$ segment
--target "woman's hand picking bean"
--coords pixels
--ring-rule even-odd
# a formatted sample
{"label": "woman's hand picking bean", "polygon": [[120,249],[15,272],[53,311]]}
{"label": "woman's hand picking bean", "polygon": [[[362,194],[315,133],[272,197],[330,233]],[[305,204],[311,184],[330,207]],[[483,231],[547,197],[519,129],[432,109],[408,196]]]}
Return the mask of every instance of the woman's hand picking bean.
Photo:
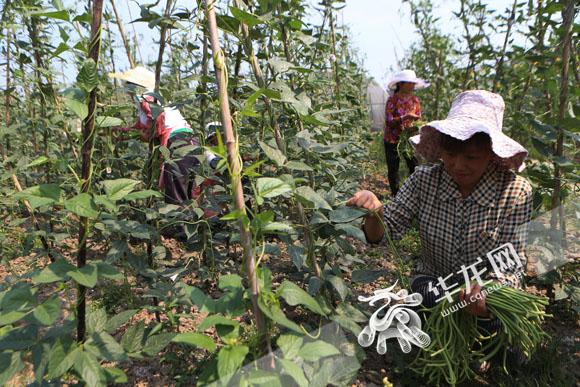
{"label": "woman's hand picking bean", "polygon": [[382,223],[383,211],[383,206],[379,199],[372,192],[365,190],[356,193],[352,198],[347,201],[346,205],[366,209],[374,213],[366,216],[363,228],[367,239],[371,243],[377,243],[381,241],[384,235],[384,228]]}
{"label": "woman's hand picking bean", "polygon": [[460,290],[459,297],[460,302],[466,301],[467,305],[463,310],[468,313],[476,316],[488,318],[490,315],[489,311],[486,305],[486,299],[485,294],[481,292],[481,286],[478,284],[474,284],[471,288],[470,293],[466,294],[464,290]]}
{"label": "woman's hand picking bean", "polygon": [[347,201],[346,205],[349,206],[357,207],[366,209],[370,211],[374,211],[382,209],[382,204],[378,198],[371,192],[367,190],[363,190],[357,192],[352,198]]}

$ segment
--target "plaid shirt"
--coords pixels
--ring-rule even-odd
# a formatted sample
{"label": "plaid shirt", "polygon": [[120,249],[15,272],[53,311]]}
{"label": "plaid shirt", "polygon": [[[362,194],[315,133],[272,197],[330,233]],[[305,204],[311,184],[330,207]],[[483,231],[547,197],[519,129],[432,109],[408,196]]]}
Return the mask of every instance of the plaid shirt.
{"label": "plaid shirt", "polygon": [[[391,236],[395,239],[400,239],[410,228],[414,219],[418,220],[422,251],[422,259],[416,268],[417,274],[445,277],[460,270],[461,265],[471,265],[481,258],[483,262],[478,265],[478,269],[488,267],[482,278],[494,277],[491,265],[486,257],[487,253],[505,243],[511,242],[526,267],[525,242],[527,234],[527,226],[531,219],[532,205],[532,195],[531,186],[525,178],[518,176],[491,163],[473,192],[467,198],[463,199],[455,183],[440,164],[419,167],[407,180],[393,201],[385,206],[384,217],[385,224]],[[507,279],[514,285],[519,285],[518,276],[506,272],[502,279]]]}

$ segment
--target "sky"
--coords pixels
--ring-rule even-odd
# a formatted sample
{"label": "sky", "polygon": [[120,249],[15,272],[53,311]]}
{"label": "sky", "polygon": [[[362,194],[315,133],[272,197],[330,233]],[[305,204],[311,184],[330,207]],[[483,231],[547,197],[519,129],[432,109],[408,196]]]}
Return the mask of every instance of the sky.
{"label": "sky", "polygon": [[[397,62],[404,56],[406,51],[419,37],[411,21],[409,4],[402,4],[402,0],[346,0],[346,6],[337,20],[350,27],[352,43],[358,50],[360,55],[365,59],[365,66],[371,75],[381,83],[386,83],[392,68],[398,71]],[[445,33],[457,35],[457,30],[462,31],[462,26],[453,13],[459,11],[459,0],[433,0],[435,16],[441,18],[438,26]],[[492,4],[495,9],[502,12],[513,4],[513,0],[491,0],[483,3]]]}
{"label": "sky", "polygon": [[[411,22],[409,6],[401,0],[347,0],[344,8],[339,11],[337,19],[338,25],[346,25],[350,28],[352,45],[357,50],[360,57],[364,59],[364,64],[370,75],[382,83],[386,82],[393,69],[398,71],[397,64],[411,44],[419,38]],[[459,0],[433,0],[435,16],[440,18],[439,26],[444,33],[455,33],[462,30],[462,26],[452,12],[459,10]],[[139,7],[136,1],[117,0],[125,25],[130,20],[129,9],[134,20],[139,16]],[[137,34],[142,34],[144,42],[157,37],[157,32],[152,33],[144,23],[136,23]],[[486,2],[502,13],[513,4],[513,0],[494,0]],[[143,55],[152,59],[156,57],[155,45],[142,44],[152,51],[148,53],[144,52]],[[321,14],[313,10],[310,15],[310,20],[318,25],[321,21]],[[178,0],[177,5],[191,6],[192,0]],[[318,4],[319,0],[307,0],[314,5]],[[133,25],[125,27],[131,34]],[[140,3],[149,3],[150,0],[144,1]]]}
{"label": "sky", "polygon": [[[409,6],[401,0],[346,0],[346,6],[338,12],[337,24],[348,26],[352,45],[363,60],[368,73],[382,84],[386,83],[393,70],[397,72],[397,61],[405,56],[406,51],[419,37],[410,20]],[[133,37],[135,30],[138,35],[143,56],[146,61],[155,61],[157,54],[159,30],[150,30],[146,23],[129,23],[139,17],[140,11],[139,4],[150,4],[154,0],[117,0],[116,3],[128,34]],[[435,16],[440,18],[438,25],[443,32],[459,36],[463,28],[452,12],[459,9],[459,0],[433,0]],[[115,57],[119,70],[127,69],[128,65],[121,41],[116,38]],[[491,0],[486,2],[502,12],[512,5],[514,0]],[[309,21],[318,25],[322,18],[321,13],[311,9]],[[176,0],[177,7],[184,6],[191,9],[195,0]],[[74,81],[75,74],[65,70],[64,78],[69,82]],[[111,23],[111,28],[118,37],[116,25]],[[306,0],[315,6],[320,0]],[[165,1],[160,1],[160,5],[156,8],[160,12]],[[494,42],[502,36],[491,37]],[[64,4],[70,3],[70,0],[64,0]],[[58,40],[58,31],[54,32]],[[4,67],[0,71],[4,74]],[[0,81],[0,86],[5,82]]]}

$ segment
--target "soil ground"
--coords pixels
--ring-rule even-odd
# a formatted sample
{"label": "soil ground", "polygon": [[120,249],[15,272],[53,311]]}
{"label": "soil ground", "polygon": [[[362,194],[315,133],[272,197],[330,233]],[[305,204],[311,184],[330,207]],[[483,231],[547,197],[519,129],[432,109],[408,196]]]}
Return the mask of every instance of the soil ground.
{"label": "soil ground", "polygon": [[[136,361],[121,365],[129,379],[125,386],[158,386],[193,385],[200,364],[209,357],[205,350],[184,351],[182,347],[171,344],[158,356],[150,360]],[[580,340],[578,315],[571,311],[566,299],[555,303],[549,308],[554,317],[547,320],[544,328],[552,338],[552,343],[537,355],[541,362],[548,362],[559,369],[550,372],[564,373],[571,386],[580,384]],[[419,385],[419,381],[409,378],[410,371],[405,367],[404,359],[395,348],[382,357],[371,347],[365,350],[366,357],[353,386],[386,385],[387,381],[396,385]],[[388,286],[398,279],[398,262],[386,245],[369,246],[353,240],[353,244],[365,263],[365,269],[384,270],[384,275],[371,284],[351,284],[355,297],[372,294],[374,290]],[[116,292],[106,288],[89,294],[89,302],[113,304],[119,311],[130,308],[143,290],[144,285],[136,278],[127,278],[133,285],[128,294],[121,289]],[[301,274],[297,272],[287,252],[281,249],[282,253],[275,257],[265,257],[264,262],[272,271],[274,288],[285,279],[301,279]],[[41,267],[47,263],[32,254],[11,261],[9,266],[0,266],[0,281],[8,280],[11,276],[23,274],[35,267]],[[222,295],[204,270],[192,270],[182,280],[189,285],[198,287],[214,298]],[[195,266],[200,265],[200,257],[186,249],[179,241],[163,238],[163,244],[169,253],[166,259],[183,262],[192,258]],[[366,174],[360,184],[361,188],[371,190],[385,198],[389,196],[386,180],[381,173]],[[493,366],[491,371],[466,385],[490,386],[495,385],[515,385]],[[179,318],[178,332],[192,331],[206,317],[193,306],[188,314]],[[142,310],[116,332],[115,337],[120,338],[128,326],[142,320],[147,323],[155,321],[154,314]],[[542,376],[537,372],[546,372],[533,367],[538,363],[533,360],[528,366],[524,365],[523,374],[527,374],[520,385],[535,385],[533,381]],[[76,252],[76,240],[65,240],[58,251],[72,263]],[[10,382],[8,386],[21,386],[32,382],[32,370],[30,366]],[[407,258],[417,249],[416,236],[401,244],[402,254]],[[67,309],[73,309],[72,302],[75,298],[75,289],[59,293]],[[104,245],[93,243],[90,250],[93,257],[105,255]],[[531,285],[527,290],[536,294],[545,294],[546,290]],[[237,319],[245,326],[250,322],[250,316],[244,315]],[[233,249],[230,253],[232,262],[239,256]],[[205,332],[218,340],[213,328]],[[231,273],[235,272],[236,265],[231,265]],[[51,293],[51,288],[46,288],[47,295]],[[68,385],[74,384],[74,380],[69,380]],[[573,259],[579,260],[577,253]],[[229,274],[227,270],[219,274]],[[300,315],[290,317],[300,319]]]}

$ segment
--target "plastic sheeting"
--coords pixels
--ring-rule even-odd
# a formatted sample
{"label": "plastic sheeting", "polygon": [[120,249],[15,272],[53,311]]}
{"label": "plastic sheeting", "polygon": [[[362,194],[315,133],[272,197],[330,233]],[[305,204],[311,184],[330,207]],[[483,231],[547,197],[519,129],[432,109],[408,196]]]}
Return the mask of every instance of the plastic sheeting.
{"label": "plastic sheeting", "polygon": [[372,79],[367,88],[367,102],[370,108],[369,117],[371,124],[371,131],[375,132],[384,130],[385,122],[385,106],[388,99],[388,95],[381,85]]}

